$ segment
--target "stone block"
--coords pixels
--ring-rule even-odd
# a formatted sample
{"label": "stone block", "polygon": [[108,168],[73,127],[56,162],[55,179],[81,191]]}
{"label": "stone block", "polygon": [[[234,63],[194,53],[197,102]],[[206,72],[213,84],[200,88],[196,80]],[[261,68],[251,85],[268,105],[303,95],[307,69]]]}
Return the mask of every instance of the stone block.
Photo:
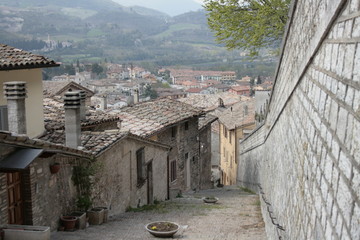
{"label": "stone block", "polygon": [[353,38],[358,37],[360,37],[360,17],[358,17],[354,19],[354,23],[353,27],[352,36]]}
{"label": "stone block", "polygon": [[347,185],[343,178],[340,178],[339,182],[339,186],[337,195],[336,200],[337,198],[337,202],[342,213],[344,218],[344,222],[348,227],[350,223],[352,210],[353,202],[352,196],[350,191],[351,187]]}
{"label": "stone block", "polygon": [[352,79],[354,62],[355,50],[355,44],[347,44],[346,47],[344,63],[343,73],[343,77],[347,78],[348,79]]}
{"label": "stone block", "polygon": [[[357,44],[356,53],[354,61],[353,78],[352,80],[356,82],[360,82],[360,44]],[[360,17],[358,18],[359,20],[360,18]]]}
{"label": "stone block", "polygon": [[332,52],[331,57],[331,67],[330,69],[333,73],[335,71],[337,63],[338,52],[339,48],[339,44],[333,44]]}
{"label": "stone block", "polygon": [[343,38],[351,38],[352,32],[353,23],[353,19],[351,19],[346,21],[345,20],[345,25],[343,34]]}
{"label": "stone block", "polygon": [[352,218],[350,229],[350,234],[351,232],[352,239],[360,239],[360,206],[357,204],[355,204],[355,205]]}

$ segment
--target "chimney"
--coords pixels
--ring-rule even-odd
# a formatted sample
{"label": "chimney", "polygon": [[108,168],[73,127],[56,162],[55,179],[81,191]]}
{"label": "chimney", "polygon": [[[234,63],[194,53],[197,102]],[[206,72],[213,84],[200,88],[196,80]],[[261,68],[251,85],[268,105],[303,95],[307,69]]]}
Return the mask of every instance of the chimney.
{"label": "chimney", "polygon": [[69,147],[76,148],[81,145],[81,141],[80,137],[81,133],[80,114],[80,101],[81,103],[80,97],[80,93],[76,91],[74,92],[66,92],[65,95],[64,99],[65,117],[65,132],[66,146]]}
{"label": "chimney", "polygon": [[26,83],[18,81],[19,82],[4,82],[4,95],[7,100],[8,114],[8,119],[9,131],[19,134],[26,134],[27,130],[26,125],[25,98],[27,97],[26,92]]}
{"label": "chimney", "polygon": [[139,89],[134,89],[134,104],[137,104],[139,101]]}
{"label": "chimney", "polygon": [[248,107],[246,104],[244,107],[244,116],[247,116],[248,114]]}
{"label": "chimney", "polygon": [[79,91],[80,95],[80,120],[85,120],[86,118],[86,92],[84,90],[80,90],[82,91]]}
{"label": "chimney", "polygon": [[106,95],[103,95],[103,97],[101,97],[100,101],[101,101],[100,105],[100,109],[102,110],[106,110],[107,108],[107,99]]}

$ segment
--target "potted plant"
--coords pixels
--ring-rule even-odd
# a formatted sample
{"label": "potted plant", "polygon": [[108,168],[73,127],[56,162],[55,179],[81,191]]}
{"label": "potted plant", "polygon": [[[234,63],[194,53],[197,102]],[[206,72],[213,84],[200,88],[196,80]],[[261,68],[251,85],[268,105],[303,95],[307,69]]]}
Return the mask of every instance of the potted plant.
{"label": "potted plant", "polygon": [[203,197],[202,200],[206,203],[216,203],[219,199],[217,197],[211,196],[206,196],[208,197]]}
{"label": "potted plant", "polygon": [[57,173],[58,171],[59,173],[60,167],[60,163],[56,163],[58,162],[55,163],[51,165],[50,166],[50,172],[53,174]]}
{"label": "potted plant", "polygon": [[165,221],[160,221],[156,222],[148,223],[145,227],[147,231],[151,234],[156,237],[166,238],[171,237],[178,231],[180,227],[179,224],[173,222]]}
{"label": "potted plant", "polygon": [[103,223],[104,219],[104,209],[102,208],[93,208],[87,212],[87,216],[89,217],[89,224],[92,225],[99,225]]}
{"label": "potted plant", "polygon": [[77,222],[77,217],[75,216],[61,216],[60,218],[65,231],[73,231],[75,230],[76,220]]}

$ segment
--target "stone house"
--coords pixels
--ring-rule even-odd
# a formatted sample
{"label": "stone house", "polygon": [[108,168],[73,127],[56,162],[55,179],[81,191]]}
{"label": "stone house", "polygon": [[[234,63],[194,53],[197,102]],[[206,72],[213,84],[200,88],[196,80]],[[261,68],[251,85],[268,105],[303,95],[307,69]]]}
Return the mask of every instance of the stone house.
{"label": "stone house", "polygon": [[[43,98],[42,89],[42,72],[41,68],[58,66],[60,65],[51,60],[44,57],[20,50],[6,45],[0,44],[0,59],[2,60],[0,64],[0,86],[3,86],[4,82],[21,81],[26,82],[28,97],[25,101],[27,107],[25,115],[26,116],[27,132],[28,136],[33,137],[40,135],[44,131],[44,127],[42,103]],[[8,130],[7,125],[7,104],[3,91],[0,91],[0,130]]]}
{"label": "stone house", "polygon": [[212,114],[218,117],[219,129],[219,144],[220,162],[219,169],[221,173],[221,183],[225,185],[232,185],[236,184],[237,168],[239,161],[239,141],[249,134],[255,127],[255,119],[254,100],[242,101],[227,107],[218,107]]}
{"label": "stone house", "polygon": [[250,96],[250,87],[248,86],[232,86],[229,90],[229,92],[234,93],[239,95]]}
{"label": "stone house", "polygon": [[[209,180],[201,178],[201,172],[211,172],[211,167],[210,158],[203,158],[200,154],[201,140],[201,131],[199,131],[199,118],[204,117],[204,112],[201,110],[186,104],[170,99],[165,98],[136,104],[133,106],[124,108],[114,113],[123,120],[121,124],[123,129],[128,130],[133,134],[153,140],[171,146],[171,150],[167,161],[169,166],[170,197],[173,197],[180,192],[189,190],[200,189],[202,185],[205,186]],[[208,140],[202,144],[207,145]],[[209,144],[207,147],[211,148]]]}
{"label": "stone house", "polygon": [[[145,204],[152,204],[155,199],[160,201],[168,199],[167,164],[167,159],[170,146],[134,135],[126,131],[122,131],[119,127],[122,121],[117,117],[101,112],[88,110],[86,117],[78,119],[77,123],[71,123],[74,113],[71,113],[75,106],[66,106],[74,103],[74,96],[79,95],[77,92],[68,92],[65,96],[65,107],[53,100],[47,100],[47,108],[45,114],[47,134],[42,135],[40,139],[55,143],[70,146],[74,148],[80,148],[87,152],[91,152],[96,162],[102,166],[97,172],[96,176],[97,180],[92,193],[94,203],[98,205],[105,205],[111,210],[111,214],[116,214],[124,211],[129,207],[134,207],[141,206]],[[81,105],[79,102],[77,110],[79,115],[81,110]],[[73,138],[72,142],[68,142],[70,138]],[[73,136],[75,131],[78,136]]]}
{"label": "stone house", "polygon": [[[1,185],[0,198],[0,224],[11,224],[49,226],[53,229],[57,228],[60,216],[74,210],[75,206],[76,188],[71,182],[72,168],[74,166],[91,160],[92,155],[83,151],[51,143],[36,139],[32,139],[24,135],[18,135],[10,132],[0,131],[0,181]],[[52,174],[49,167],[56,162],[61,166],[59,173]]]}

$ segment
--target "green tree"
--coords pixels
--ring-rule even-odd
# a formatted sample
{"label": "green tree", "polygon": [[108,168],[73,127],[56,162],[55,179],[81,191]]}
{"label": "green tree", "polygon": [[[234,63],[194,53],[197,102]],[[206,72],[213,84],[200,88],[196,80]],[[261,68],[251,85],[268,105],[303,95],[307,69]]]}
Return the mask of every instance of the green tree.
{"label": "green tree", "polygon": [[150,99],[156,99],[158,96],[157,92],[154,90],[152,88],[149,84],[147,87],[146,85],[143,96],[146,97],[150,97]]}
{"label": "green tree", "polygon": [[274,47],[274,45],[278,45],[284,32],[284,28],[286,23],[290,0],[205,0],[204,7],[208,12],[208,24],[210,28],[215,34],[216,39],[219,43],[223,43],[229,49],[241,48],[249,51],[251,56],[258,55],[259,48],[266,47]]}
{"label": "green tree", "polygon": [[96,63],[92,64],[92,66],[91,71],[96,74],[98,75],[102,73],[104,71],[103,67],[98,64],[99,63]]}

